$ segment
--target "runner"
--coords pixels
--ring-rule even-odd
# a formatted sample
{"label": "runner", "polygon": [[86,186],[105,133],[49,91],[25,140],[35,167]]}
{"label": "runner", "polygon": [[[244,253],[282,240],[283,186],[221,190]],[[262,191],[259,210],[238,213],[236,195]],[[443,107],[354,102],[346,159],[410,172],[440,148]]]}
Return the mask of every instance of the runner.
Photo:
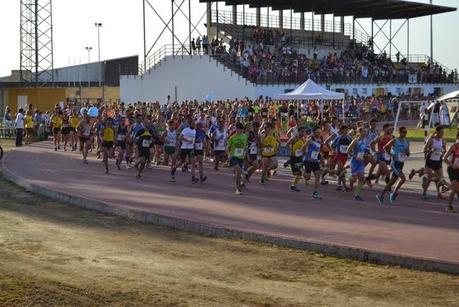
{"label": "runner", "polygon": [[348,155],[352,156],[351,163],[351,172],[350,189],[353,190],[355,182],[358,181],[357,187],[355,191],[355,195],[354,199],[357,201],[364,201],[361,196],[364,184],[365,166],[364,162],[366,153],[368,149],[365,139],[367,135],[367,130],[364,128],[358,128],[356,137],[349,146],[348,151]]}
{"label": "runner", "polygon": [[153,145],[153,133],[145,128],[143,128],[137,132],[134,139],[136,140],[137,156],[135,166],[136,170],[137,168],[137,173],[136,178],[141,178],[142,173],[145,168],[147,162],[150,157],[150,151]]}
{"label": "runner", "polygon": [[273,125],[269,122],[264,123],[264,131],[262,131],[261,136],[262,163],[262,174],[261,183],[264,184],[268,179],[268,175],[270,171],[277,168],[278,164],[277,155],[278,147],[278,143],[277,139],[273,135]]}
{"label": "runner", "polygon": [[437,195],[439,199],[445,199],[442,195],[440,190],[441,186],[444,186],[445,184],[443,176],[443,167],[442,163],[443,157],[446,151],[446,144],[443,139],[444,129],[442,126],[437,126],[434,135],[429,139],[424,147],[424,152],[426,159],[423,181],[422,185],[423,189],[422,200],[429,200],[427,192],[429,186],[432,181],[436,183]]}
{"label": "runner", "polygon": [[[346,164],[348,160],[348,147],[352,142],[352,138],[349,134],[349,130],[348,126],[344,125],[339,128],[338,136],[332,141],[331,147],[334,152],[332,156],[330,168],[327,172],[336,175],[338,178],[338,182],[337,191],[347,191],[346,180],[346,174],[345,176],[346,168]],[[335,137],[332,135],[327,142],[329,142],[330,138]],[[337,167],[337,170],[334,169]]]}
{"label": "runner", "polygon": [[83,120],[79,122],[77,126],[77,130],[79,135],[80,145],[80,151],[82,152],[83,162],[84,164],[88,164],[87,158],[91,145],[91,119],[88,115],[86,110],[83,114]]}
{"label": "runner", "polygon": [[164,149],[164,165],[168,165],[170,159],[171,161],[171,181],[176,183],[175,172],[176,167],[177,149],[177,133],[175,129],[175,123],[173,120],[169,120],[167,124],[167,130],[163,132],[161,137],[164,144],[165,144]]}
{"label": "runner", "polygon": [[[195,175],[195,154],[194,147],[196,135],[196,125],[194,120],[189,121],[189,127],[185,128],[181,133],[179,139],[181,143],[181,148],[180,153],[181,161],[177,167],[189,163],[191,167],[191,176],[192,176],[191,180],[193,184],[194,184],[200,181]],[[173,172],[175,175],[175,168]]]}
{"label": "runner", "polygon": [[55,151],[61,150],[60,149],[61,128],[62,126],[62,118],[60,112],[60,108],[56,107],[53,114],[50,119],[51,125],[51,130],[53,135]]}
{"label": "runner", "polygon": [[369,154],[366,155],[365,164],[366,167],[370,163],[370,167],[368,175],[366,178],[366,182],[368,183],[370,187],[372,186],[371,181],[376,179],[376,176],[374,176],[374,171],[376,167],[378,164],[378,159],[376,153],[370,148],[372,148],[371,144],[377,139],[379,135],[379,131],[377,129],[377,121],[376,119],[372,119],[369,124],[369,128],[367,137],[366,139],[367,145],[369,149]]}
{"label": "runner", "polygon": [[449,178],[451,182],[451,190],[449,195],[448,202],[447,212],[454,213],[456,212],[452,204],[456,196],[459,195],[459,131],[456,136],[456,143],[451,146],[445,155],[444,160],[448,167],[447,171]]}
{"label": "runner", "polygon": [[303,166],[303,158],[304,154],[303,150],[304,144],[304,127],[299,127],[297,133],[292,136],[287,143],[290,150],[290,157],[289,161],[292,173],[294,177],[290,190],[294,192],[298,192],[302,191],[296,186],[300,181],[302,176]]}
{"label": "runner", "polygon": [[62,141],[64,144],[64,151],[67,151],[67,147],[68,143],[69,143],[71,130],[70,129],[70,119],[67,113],[67,111],[64,111],[64,115],[62,119],[62,126],[61,131]]}
{"label": "runner", "polygon": [[231,136],[228,141],[227,153],[230,158],[230,167],[232,167],[234,171],[235,179],[236,191],[236,195],[242,195],[242,189],[245,185],[242,178],[242,171],[246,155],[246,151],[248,143],[248,135],[243,133],[244,127],[242,123],[236,123],[236,133]]}
{"label": "runner", "polygon": [[[384,176],[386,184],[390,181],[390,171],[389,166],[391,162],[390,154],[389,154],[384,150],[384,146],[386,146],[393,138],[393,126],[390,124],[385,124],[383,127],[383,134],[370,143],[370,148],[374,151],[372,152],[377,152],[377,159],[379,167],[377,173],[374,177],[377,181],[380,176]],[[368,178],[367,182],[371,182],[372,178]],[[376,145],[378,146],[376,150]]]}
{"label": "runner", "polygon": [[120,167],[124,157],[127,145],[126,144],[126,140],[128,133],[128,128],[126,125],[126,121],[123,119],[118,119],[118,127],[116,130],[116,143],[115,150],[117,153],[116,166],[120,171]]}
{"label": "runner", "polygon": [[99,137],[102,142],[102,148],[103,160],[105,167],[105,173],[108,174],[109,172],[108,164],[108,160],[109,158],[113,158],[114,152],[113,153],[114,150],[115,132],[112,126],[112,120],[111,118],[107,118],[103,124],[103,126],[100,130],[99,135]]}
{"label": "runner", "polygon": [[217,121],[217,127],[213,133],[211,137],[214,145],[214,169],[217,173],[219,170],[219,164],[220,162],[224,163],[226,160],[226,146],[228,135],[227,129],[225,127],[223,118],[219,117]]}
{"label": "runner", "polygon": [[76,151],[77,149],[77,135],[76,131],[79,121],[79,119],[74,110],[72,110],[71,113],[69,120],[70,128],[70,139],[71,151]]}
{"label": "runner", "polygon": [[319,127],[315,127],[312,134],[303,146],[303,152],[305,153],[304,160],[304,164],[305,168],[304,177],[307,184],[311,177],[311,173],[314,173],[315,178],[314,187],[314,191],[311,198],[318,200],[322,199],[319,193],[320,180],[321,176],[321,170],[320,166],[321,156],[321,150],[322,144],[321,135],[322,131]]}
{"label": "runner", "polygon": [[198,165],[199,175],[199,179],[201,183],[206,182],[207,178],[204,174],[204,168],[203,164],[204,160],[204,149],[206,148],[207,140],[206,133],[204,129],[204,125],[200,122],[198,122],[196,126],[196,134],[194,148],[195,154],[195,158]]}
{"label": "runner", "polygon": [[249,182],[251,177],[255,171],[260,168],[260,162],[261,158],[260,151],[260,145],[259,132],[260,124],[257,122],[253,122],[252,124],[248,124],[248,149],[246,163],[247,161],[247,171],[245,177],[245,181]]}
{"label": "runner", "polygon": [[[384,197],[386,193],[390,193],[389,198],[391,204],[394,204],[401,186],[405,183],[406,177],[403,171],[404,163],[410,155],[410,146],[408,140],[406,139],[407,131],[406,127],[400,127],[399,132],[399,138],[395,138],[390,141],[386,144],[385,148],[386,152],[391,154],[392,159],[391,166],[392,172],[392,176],[390,180],[385,187],[381,194],[378,194],[376,197],[380,205],[384,205]],[[398,180],[398,182],[394,190],[391,192],[393,186]]]}

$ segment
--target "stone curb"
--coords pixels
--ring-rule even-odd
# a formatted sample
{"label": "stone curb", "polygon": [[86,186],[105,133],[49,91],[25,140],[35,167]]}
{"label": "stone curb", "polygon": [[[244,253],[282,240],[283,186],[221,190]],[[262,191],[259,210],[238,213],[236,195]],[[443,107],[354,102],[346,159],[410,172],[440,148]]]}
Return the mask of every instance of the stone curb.
{"label": "stone curb", "polygon": [[330,256],[355,260],[381,265],[397,266],[410,269],[445,273],[459,275],[459,264],[453,263],[386,253],[324,243],[302,241],[286,238],[272,236],[246,231],[235,230],[215,225],[208,224],[180,218],[170,217],[158,214],[115,206],[108,203],[102,202],[68,194],[41,186],[28,183],[24,178],[19,177],[9,170],[5,165],[5,156],[1,163],[1,171],[5,179],[23,188],[28,192],[34,193],[54,200],[64,202],[87,209],[109,214],[124,217],[133,220],[171,228],[207,236],[243,240],[320,253]]}

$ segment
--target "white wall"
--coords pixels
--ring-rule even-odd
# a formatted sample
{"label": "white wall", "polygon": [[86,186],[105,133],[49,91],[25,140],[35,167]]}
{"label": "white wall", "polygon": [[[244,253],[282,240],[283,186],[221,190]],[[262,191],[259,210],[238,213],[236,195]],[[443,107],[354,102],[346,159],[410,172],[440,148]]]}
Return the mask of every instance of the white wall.
{"label": "white wall", "polygon": [[[177,101],[198,99],[202,102],[208,94],[219,100],[249,97],[254,99],[260,96],[271,96],[294,89],[299,85],[295,84],[269,85],[254,85],[239,76],[208,56],[178,56],[174,57],[168,56],[156,68],[152,69],[143,76],[121,76],[121,101],[127,102],[146,101],[159,101],[164,104],[168,95],[175,100],[175,87],[177,87]],[[458,85],[446,84],[334,84],[326,87],[332,90],[343,91],[350,96],[372,96],[378,88],[396,95],[403,93],[409,93],[409,89],[420,88],[423,95],[434,93],[434,88],[441,88],[441,94],[445,94],[458,88]]]}

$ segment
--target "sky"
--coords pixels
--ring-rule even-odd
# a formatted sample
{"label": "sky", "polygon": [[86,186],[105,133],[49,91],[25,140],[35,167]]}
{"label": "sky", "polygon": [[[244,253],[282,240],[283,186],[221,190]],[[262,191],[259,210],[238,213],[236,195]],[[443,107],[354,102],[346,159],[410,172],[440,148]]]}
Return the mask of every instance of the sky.
{"label": "sky", "polygon": [[[90,60],[94,62],[97,58],[97,31],[93,23],[98,22],[104,23],[101,32],[101,60],[143,54],[142,0],[53,0],[54,46],[54,67],[62,67],[71,64],[87,63],[88,59],[87,46],[93,47]],[[0,76],[10,75],[11,70],[19,69],[19,0],[0,0],[0,24],[2,44],[0,48]],[[449,68],[459,68],[459,12],[454,12],[434,16],[434,58],[439,62]],[[422,17],[410,21],[410,54],[430,54],[430,17]],[[147,48],[149,49],[162,29],[162,22],[155,14],[151,8],[147,7]],[[188,23],[181,13],[178,13],[175,26],[179,38],[187,37],[188,29]],[[192,0],[192,21],[196,24],[205,11],[206,5],[196,0]],[[164,0],[160,1],[152,0],[154,7],[162,16],[170,16],[171,2]],[[394,40],[403,55],[406,51],[406,31],[404,27]],[[170,44],[172,39],[167,30],[151,51],[156,51],[165,44]],[[433,0],[434,4],[459,7],[459,0]],[[360,20],[361,25],[369,32],[371,21],[367,20]],[[197,28],[201,34],[205,34],[205,17]],[[394,32],[402,22],[394,21],[393,26]],[[219,4],[219,10],[229,10],[232,8]],[[188,11],[187,0],[183,6],[184,11]],[[385,45],[380,35],[379,45]],[[430,0],[416,0],[427,4]],[[192,36],[199,36],[196,31]],[[350,18],[346,18],[346,22],[350,22]],[[333,17],[327,16],[327,21]]]}

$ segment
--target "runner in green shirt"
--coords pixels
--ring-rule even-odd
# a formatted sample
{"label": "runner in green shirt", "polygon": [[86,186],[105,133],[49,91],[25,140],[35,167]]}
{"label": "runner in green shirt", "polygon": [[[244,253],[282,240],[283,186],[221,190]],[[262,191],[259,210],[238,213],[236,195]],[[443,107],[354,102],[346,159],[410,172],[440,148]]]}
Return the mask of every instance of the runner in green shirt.
{"label": "runner in green shirt", "polygon": [[228,139],[227,152],[230,158],[230,166],[234,168],[236,187],[236,195],[242,195],[242,188],[245,184],[242,179],[242,171],[245,158],[246,160],[246,155],[248,140],[248,136],[243,133],[244,128],[243,124],[239,123],[236,126],[236,133]]}

